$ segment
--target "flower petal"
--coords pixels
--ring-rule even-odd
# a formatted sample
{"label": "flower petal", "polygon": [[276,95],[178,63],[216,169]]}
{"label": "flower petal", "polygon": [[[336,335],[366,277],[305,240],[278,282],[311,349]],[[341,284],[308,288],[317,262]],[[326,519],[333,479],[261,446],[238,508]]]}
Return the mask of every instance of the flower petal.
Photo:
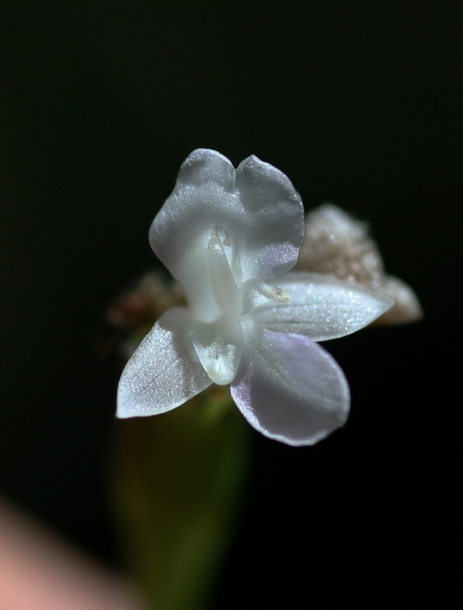
{"label": "flower petal", "polygon": [[231,388],[232,397],[240,410],[251,425],[266,436],[294,446],[314,444],[345,423],[348,415],[350,398],[348,385],[342,371],[335,361],[324,349],[304,336],[272,332],[255,326],[248,334],[240,368]]}
{"label": "flower petal", "polygon": [[300,248],[304,240],[305,230],[302,201],[288,177],[276,168],[252,155],[240,163],[236,171],[236,184],[246,215],[245,245],[248,256],[243,262],[244,279],[255,277],[265,281],[279,276],[290,270],[296,263]]}
{"label": "flower petal", "polygon": [[201,149],[191,153],[182,166],[174,190],[153,221],[150,231],[150,242],[152,249],[183,287],[196,318],[207,323],[217,318],[219,310],[212,293],[210,279],[204,271],[207,267],[207,253],[211,235],[221,235],[236,280],[245,281],[251,276],[263,280],[283,274],[295,264],[304,234],[303,210],[301,200],[288,178],[270,165],[252,157],[242,162],[236,171],[229,160],[215,151]]}
{"label": "flower petal", "polygon": [[207,271],[207,255],[210,236],[225,226],[228,230],[236,225],[240,206],[233,194],[235,171],[230,161],[217,152],[205,149],[199,149],[190,154],[182,165],[173,191],[155,218],[151,226],[149,236],[150,245],[155,253],[182,286],[196,318],[206,322],[211,321],[217,317],[219,310],[214,300]]}
{"label": "flower petal", "polygon": [[327,275],[299,272],[291,272],[274,282],[291,299],[287,302],[269,301],[255,309],[251,315],[263,327],[276,332],[289,332],[307,335],[314,341],[321,341],[341,337],[352,333],[366,326],[385,312],[393,305],[394,301],[382,293],[353,282],[344,281]]}
{"label": "flower petal", "polygon": [[178,174],[176,187],[201,186],[208,183],[212,183],[222,187],[229,192],[233,192],[235,180],[235,169],[231,162],[223,155],[216,151],[208,149],[196,149],[187,158],[182,165]]}
{"label": "flower petal", "polygon": [[168,411],[180,405],[210,385],[211,381],[200,363],[192,361],[186,352],[183,342],[183,328],[188,314],[184,308],[173,308],[163,315],[144,339],[126,365],[119,382],[118,395],[117,418],[127,418],[137,416],[148,416]]}

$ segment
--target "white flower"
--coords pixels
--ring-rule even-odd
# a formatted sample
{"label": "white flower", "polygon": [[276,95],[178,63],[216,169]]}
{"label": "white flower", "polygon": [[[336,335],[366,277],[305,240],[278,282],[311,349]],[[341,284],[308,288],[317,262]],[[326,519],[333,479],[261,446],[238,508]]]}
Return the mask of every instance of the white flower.
{"label": "white flower", "polygon": [[117,416],[121,418],[159,414],[179,406],[212,384],[231,384],[231,394],[237,406],[251,425],[268,437],[293,445],[314,444],[345,423],[349,409],[349,389],[342,371],[330,355],[315,342],[347,335],[367,325],[390,307],[394,302],[378,292],[357,284],[318,274],[299,272],[287,273],[296,262],[304,237],[304,222],[302,202],[289,179],[277,169],[253,156],[246,159],[235,169],[229,160],[215,151],[200,149],[193,152],[182,165],[173,192],[155,218],[150,230],[150,244],[157,255],[183,287],[189,306],[172,308],[159,319],[127,364],[119,383]]}

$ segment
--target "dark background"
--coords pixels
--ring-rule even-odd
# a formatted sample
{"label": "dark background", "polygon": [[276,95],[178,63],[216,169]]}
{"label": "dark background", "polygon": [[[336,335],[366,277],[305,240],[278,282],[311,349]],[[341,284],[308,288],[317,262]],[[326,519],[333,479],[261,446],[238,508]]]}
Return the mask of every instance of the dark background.
{"label": "dark background", "polygon": [[458,1],[295,2],[74,0],[0,3],[0,205],[2,377],[0,411],[0,491],[82,547],[112,565],[119,562],[106,490],[118,370],[98,358],[95,346],[108,303],[136,277],[156,263],[146,237],[153,216],[172,189],[180,163],[196,147],[215,148],[237,163],[253,153],[287,173],[309,209],[328,200],[370,221],[390,272],[412,284],[427,314],[423,322],[408,327],[367,330],[327,346],[345,370],[353,396],[351,417],[345,428],[314,448],[293,449],[255,435],[253,467],[244,515],[217,594],[217,608],[342,607],[346,602],[374,607],[456,607],[461,584],[458,549],[462,507],[457,505],[457,488],[461,486],[460,450],[461,250],[463,179],[463,4]]}

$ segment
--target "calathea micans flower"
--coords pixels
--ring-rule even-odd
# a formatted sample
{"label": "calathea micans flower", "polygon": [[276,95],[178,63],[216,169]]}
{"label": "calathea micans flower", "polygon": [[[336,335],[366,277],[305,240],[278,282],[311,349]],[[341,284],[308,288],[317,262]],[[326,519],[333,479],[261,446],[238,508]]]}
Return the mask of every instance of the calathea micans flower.
{"label": "calathea micans flower", "polygon": [[291,445],[314,444],[345,423],[349,408],[349,389],[343,373],[331,356],[316,342],[345,336],[367,325],[390,307],[394,301],[362,285],[318,274],[290,271],[296,262],[304,237],[303,203],[289,179],[277,169],[253,156],[246,159],[235,169],[227,158],[212,150],[199,149],[190,154],[181,167],[174,190],[155,218],[150,230],[150,244],[156,254],[182,286],[189,306],[172,308],[161,317],[126,365],[119,384],[117,416],[123,418],[160,414],[181,405],[213,383],[221,385],[230,384],[232,398],[250,424],[265,435]]}

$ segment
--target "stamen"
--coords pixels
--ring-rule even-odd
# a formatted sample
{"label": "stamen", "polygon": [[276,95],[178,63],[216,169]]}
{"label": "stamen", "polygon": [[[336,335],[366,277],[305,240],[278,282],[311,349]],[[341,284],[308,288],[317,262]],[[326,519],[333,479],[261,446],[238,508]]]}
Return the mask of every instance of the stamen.
{"label": "stamen", "polygon": [[279,287],[253,279],[247,282],[244,289],[243,304],[243,315],[250,312],[253,309],[263,304],[268,300],[275,300],[282,303],[286,303],[290,301],[290,296],[287,294]]}
{"label": "stamen", "polygon": [[264,283],[260,283],[256,288],[262,295],[270,299],[279,301],[280,302],[290,302],[290,296],[285,293],[281,288],[268,284]]}

